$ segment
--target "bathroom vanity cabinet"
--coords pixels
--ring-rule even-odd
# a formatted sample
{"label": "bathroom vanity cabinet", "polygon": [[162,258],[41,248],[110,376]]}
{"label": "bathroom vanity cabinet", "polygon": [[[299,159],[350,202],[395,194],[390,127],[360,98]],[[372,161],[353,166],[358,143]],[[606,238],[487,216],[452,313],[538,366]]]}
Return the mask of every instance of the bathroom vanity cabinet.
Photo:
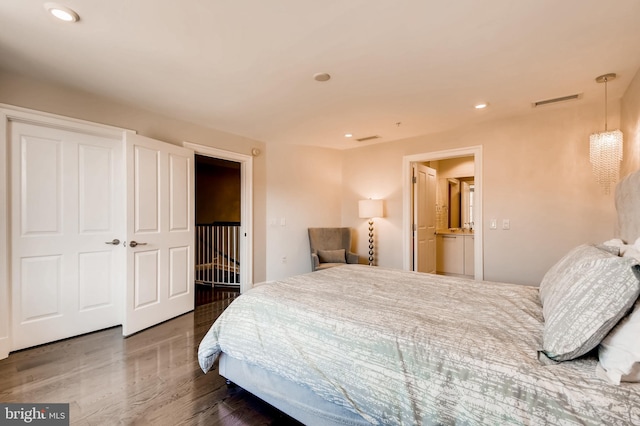
{"label": "bathroom vanity cabinet", "polygon": [[438,233],[436,240],[436,272],[445,274],[474,276],[474,235],[469,233],[453,233]]}

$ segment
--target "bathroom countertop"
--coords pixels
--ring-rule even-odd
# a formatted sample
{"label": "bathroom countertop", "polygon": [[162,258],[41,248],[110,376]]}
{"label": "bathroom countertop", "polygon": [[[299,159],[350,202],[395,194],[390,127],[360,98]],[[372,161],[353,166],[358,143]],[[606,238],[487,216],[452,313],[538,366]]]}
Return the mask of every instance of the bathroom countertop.
{"label": "bathroom countertop", "polygon": [[440,229],[436,231],[436,235],[456,235],[467,236],[471,236],[475,235],[473,230],[463,229]]}

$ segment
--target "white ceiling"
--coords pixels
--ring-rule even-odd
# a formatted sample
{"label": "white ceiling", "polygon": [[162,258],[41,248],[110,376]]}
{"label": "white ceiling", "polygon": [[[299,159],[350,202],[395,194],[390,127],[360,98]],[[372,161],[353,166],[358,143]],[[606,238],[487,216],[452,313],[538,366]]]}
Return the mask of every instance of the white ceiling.
{"label": "white ceiling", "polygon": [[[603,102],[604,89],[593,80],[599,75],[615,71],[619,77],[609,84],[609,100],[620,99],[640,65],[640,0],[457,0],[453,1],[405,0],[59,0],[80,14],[80,22],[67,25],[48,16],[40,0],[0,0],[0,68],[90,92],[165,115],[271,143],[290,143],[345,148],[362,145],[343,136],[350,131],[356,138],[379,135],[378,143],[445,130],[467,123],[531,113],[533,101],[584,92],[581,102]],[[330,72],[332,80],[321,84],[312,78],[318,72]],[[489,101],[490,108],[479,112],[472,107],[477,101]]]}

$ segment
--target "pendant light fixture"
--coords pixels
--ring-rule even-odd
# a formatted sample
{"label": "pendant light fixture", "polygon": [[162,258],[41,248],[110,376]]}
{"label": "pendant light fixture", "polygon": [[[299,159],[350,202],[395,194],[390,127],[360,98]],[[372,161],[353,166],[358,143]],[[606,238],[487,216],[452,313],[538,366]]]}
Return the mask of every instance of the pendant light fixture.
{"label": "pendant light fixture", "polygon": [[605,132],[595,133],[590,135],[590,161],[592,165],[592,170],[597,182],[601,185],[605,194],[609,194],[612,184],[615,184],[619,178],[620,166],[623,153],[623,133],[619,130],[608,131],[607,126],[607,82],[616,78],[616,73],[610,73],[596,77],[596,82],[605,84]]}

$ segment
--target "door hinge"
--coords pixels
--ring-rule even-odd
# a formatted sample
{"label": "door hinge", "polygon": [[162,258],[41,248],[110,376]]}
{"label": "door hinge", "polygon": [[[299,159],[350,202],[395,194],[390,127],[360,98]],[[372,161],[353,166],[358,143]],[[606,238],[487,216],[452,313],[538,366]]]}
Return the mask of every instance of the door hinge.
{"label": "door hinge", "polygon": [[415,184],[417,183],[417,178],[418,177],[414,176],[412,178],[412,183]]}
{"label": "door hinge", "polygon": [[417,230],[417,224],[414,223],[412,226],[413,230],[413,232],[416,232]]}

